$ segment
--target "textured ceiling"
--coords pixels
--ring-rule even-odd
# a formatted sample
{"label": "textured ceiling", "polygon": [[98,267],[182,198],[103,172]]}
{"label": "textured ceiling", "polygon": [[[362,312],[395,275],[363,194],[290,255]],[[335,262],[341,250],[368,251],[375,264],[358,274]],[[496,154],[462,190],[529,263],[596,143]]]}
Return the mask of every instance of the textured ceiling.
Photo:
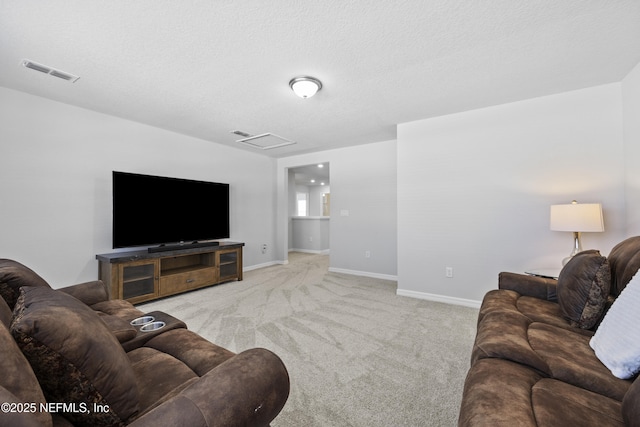
{"label": "textured ceiling", "polygon": [[[640,0],[485,0],[304,1],[294,0],[267,1],[71,0],[0,0],[0,85],[6,87],[241,149],[276,157],[396,138],[396,124],[425,118],[619,81],[640,61]],[[234,142],[240,138],[229,131],[240,130],[253,135],[269,132],[297,142],[293,145],[264,151]],[[325,86],[315,97],[306,100],[296,97],[287,86],[290,79],[300,74],[318,77]],[[22,59],[29,59],[81,77],[74,84],[22,67]]]}

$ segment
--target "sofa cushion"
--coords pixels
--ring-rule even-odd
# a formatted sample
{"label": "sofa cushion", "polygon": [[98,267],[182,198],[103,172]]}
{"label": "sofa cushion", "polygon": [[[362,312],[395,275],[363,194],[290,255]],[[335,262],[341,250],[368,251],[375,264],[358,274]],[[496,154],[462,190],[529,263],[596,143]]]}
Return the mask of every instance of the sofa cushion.
{"label": "sofa cushion", "polygon": [[235,353],[216,345],[197,334],[187,329],[176,329],[160,334],[149,341],[144,345],[170,355],[182,361],[199,376],[202,376],[225,361],[233,357]]}
{"label": "sofa cushion", "polygon": [[458,422],[459,426],[476,426],[480,427],[491,426],[537,426],[531,402],[531,388],[541,379],[541,375],[532,369],[517,363],[501,359],[483,359],[472,365],[466,377]]}
{"label": "sofa cushion", "polygon": [[640,321],[640,274],[636,274],[622,291],[605,316],[590,342],[591,346],[602,363],[609,368],[614,375],[619,378],[631,378],[640,371],[640,328],[638,328]]}
{"label": "sofa cushion", "polygon": [[137,309],[129,302],[125,300],[109,300],[90,305],[93,310],[118,317],[127,321],[135,320],[135,318],[143,316],[145,313]]}
{"label": "sofa cushion", "polygon": [[624,426],[621,410],[621,402],[617,400],[557,380],[543,378],[532,387],[532,405],[534,409],[537,425],[544,426]]}
{"label": "sofa cushion", "polygon": [[131,325],[131,323],[119,317],[112,315],[106,314],[102,312],[96,312],[101,320],[106,324],[108,330],[111,331],[121,344],[132,339],[136,337],[137,331],[135,327]]}
{"label": "sofa cushion", "polygon": [[532,321],[518,310],[516,304],[520,296],[517,292],[508,290],[493,290],[486,294],[480,309],[479,321],[471,359],[472,364],[480,359],[489,358],[501,358],[511,360],[533,368],[541,372],[549,373],[549,368],[546,362],[532,349],[528,339],[528,331]]}
{"label": "sofa cushion", "polygon": [[622,404],[622,414],[625,422],[628,427],[640,427],[640,379],[636,378],[629,390],[625,395]]}
{"label": "sofa cushion", "polygon": [[595,250],[580,252],[570,260],[561,271],[558,280],[558,300],[562,315],[574,326],[585,329],[589,329],[595,326],[602,314],[606,304],[610,289],[611,283],[610,269],[607,259]]}
{"label": "sofa cushion", "polygon": [[3,299],[0,299],[0,323],[8,329],[9,329],[12,318],[12,310],[11,310]]}
{"label": "sofa cushion", "polygon": [[516,301],[516,306],[520,312],[532,321],[550,325],[565,329],[591,337],[593,333],[592,331],[574,327],[569,322],[562,314],[558,303],[556,303],[527,296],[522,296]]}
{"label": "sofa cushion", "polygon": [[548,375],[553,378],[616,400],[621,401],[631,384],[631,382],[613,377],[610,372],[598,359],[589,345],[590,337],[564,329],[540,323],[533,323],[528,330],[528,339],[532,349],[549,367]]}
{"label": "sofa cushion", "polygon": [[570,325],[569,321],[562,316],[558,303],[526,295],[523,295],[516,291],[508,289],[496,289],[488,292],[483,299],[478,318],[478,325],[482,322],[484,315],[498,311],[517,311],[525,317],[531,322],[541,322],[587,335],[592,336],[594,332],[587,330],[583,330]]}
{"label": "sofa cushion", "polygon": [[[8,329],[3,323],[0,327],[0,372],[2,375],[0,382],[0,403],[24,403],[35,404],[39,409],[39,405],[46,402],[38,381],[29,363],[21,352]],[[42,426],[52,426],[52,420],[50,414],[46,412],[37,410],[33,413],[33,417],[35,417]],[[6,309],[6,305],[3,301],[0,305],[0,310]],[[16,418],[14,425],[21,425]]]}
{"label": "sofa cushion", "polygon": [[0,294],[5,300],[10,308],[13,308],[19,295],[19,289],[23,286],[40,286],[50,288],[49,284],[41,277],[32,270],[18,262],[8,259],[0,259]]}
{"label": "sofa cushion", "polygon": [[612,282],[611,289],[611,293],[615,298],[619,295],[636,273],[640,267],[640,236],[635,236],[627,239],[616,245],[610,252],[608,258],[611,270]]}
{"label": "sofa cushion", "polygon": [[167,354],[148,347],[141,347],[127,353],[132,365],[140,395],[140,415],[174,396],[200,377],[180,360]]}
{"label": "sofa cushion", "polygon": [[[115,337],[94,311],[70,295],[43,287],[23,287],[15,307],[11,331],[16,341],[29,361],[48,400],[52,402],[75,403],[82,408],[85,404],[88,410],[65,413],[66,417],[78,424],[99,426],[119,424],[127,420],[138,411],[138,392],[132,367],[124,351]],[[92,410],[95,403],[109,409],[104,412]]]}

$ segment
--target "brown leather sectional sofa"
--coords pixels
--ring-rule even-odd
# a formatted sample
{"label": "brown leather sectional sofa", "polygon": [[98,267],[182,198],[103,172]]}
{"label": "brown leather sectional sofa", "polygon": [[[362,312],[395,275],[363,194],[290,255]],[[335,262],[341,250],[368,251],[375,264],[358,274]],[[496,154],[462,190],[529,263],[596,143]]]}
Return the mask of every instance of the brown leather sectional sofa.
{"label": "brown leather sectional sofa", "polygon": [[[106,426],[121,425],[144,426],[266,426],[277,416],[288,398],[289,378],[285,366],[276,355],[265,349],[252,349],[235,354],[208,341],[186,328],[184,323],[163,312],[143,313],[124,300],[109,300],[108,290],[100,280],[55,290],[37,274],[18,262],[2,259],[0,263],[0,339],[0,426]],[[147,332],[129,322],[148,313],[165,327]]]}
{"label": "brown leather sectional sofa", "polygon": [[[635,375],[627,379],[619,379],[603,364],[590,345],[590,341],[615,307],[615,301],[640,268],[640,237],[632,237],[615,246],[607,258],[594,251],[586,251],[577,255],[562,270],[558,280],[502,272],[499,277],[499,289],[487,293],[480,308],[477,331],[470,368],[466,378],[458,424],[464,426],[640,426],[640,382]],[[616,330],[623,335],[639,329],[640,323],[611,324],[611,320],[605,329]]]}

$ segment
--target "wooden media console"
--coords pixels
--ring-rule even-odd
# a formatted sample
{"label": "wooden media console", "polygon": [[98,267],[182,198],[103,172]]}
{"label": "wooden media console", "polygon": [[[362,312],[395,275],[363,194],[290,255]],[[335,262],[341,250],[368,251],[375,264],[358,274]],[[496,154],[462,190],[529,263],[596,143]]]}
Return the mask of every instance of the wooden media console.
{"label": "wooden media console", "polygon": [[159,252],[137,251],[119,252],[95,255],[99,262],[99,278],[109,286],[112,299],[124,299],[132,303],[139,303],[233,280],[242,280],[242,252],[244,243],[232,242],[220,242],[219,245],[193,248],[188,248]]}

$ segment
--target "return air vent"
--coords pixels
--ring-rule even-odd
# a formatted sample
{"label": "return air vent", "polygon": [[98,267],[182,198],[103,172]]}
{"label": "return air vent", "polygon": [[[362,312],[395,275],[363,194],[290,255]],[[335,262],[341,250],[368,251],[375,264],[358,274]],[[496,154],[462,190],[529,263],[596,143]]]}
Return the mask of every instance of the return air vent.
{"label": "return air vent", "polygon": [[296,142],[287,139],[271,133],[265,133],[258,135],[251,136],[251,135],[241,131],[231,131],[232,133],[246,137],[235,141],[240,143],[264,150],[272,149],[289,145],[296,144]]}
{"label": "return air vent", "polygon": [[54,68],[25,59],[21,64],[27,68],[41,72],[74,83],[79,79],[79,76],[74,75]]}
{"label": "return air vent", "polygon": [[238,130],[234,130],[230,132],[240,136],[245,137],[250,137],[251,135],[251,134],[241,131]]}

